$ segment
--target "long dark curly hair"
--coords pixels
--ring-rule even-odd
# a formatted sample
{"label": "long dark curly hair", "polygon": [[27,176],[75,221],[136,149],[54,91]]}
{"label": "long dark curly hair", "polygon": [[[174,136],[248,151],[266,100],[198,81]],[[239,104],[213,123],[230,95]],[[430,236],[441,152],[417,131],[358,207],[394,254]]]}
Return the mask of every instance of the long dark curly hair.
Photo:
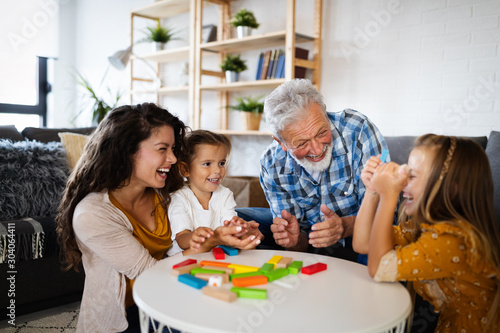
{"label": "long dark curly hair", "polygon": [[[61,255],[68,270],[72,268],[78,271],[78,267],[81,261],[81,253],[77,245],[73,228],[73,217],[76,205],[89,193],[105,190],[111,191],[127,185],[130,179],[133,168],[132,156],[138,152],[141,142],[148,139],[157,128],[166,125],[173,128],[175,139],[174,154],[179,157],[184,150],[184,139],[186,132],[186,127],[182,121],[167,110],[150,103],[135,105],[128,105],[115,108],[104,118],[90,138],[78,163],[75,167],[68,180],[57,218],[57,231],[60,245],[62,250]],[[182,187],[183,179],[179,172],[177,164],[173,164],[164,187],[156,190],[161,196],[163,200],[162,204],[166,210],[170,200],[170,193]]]}

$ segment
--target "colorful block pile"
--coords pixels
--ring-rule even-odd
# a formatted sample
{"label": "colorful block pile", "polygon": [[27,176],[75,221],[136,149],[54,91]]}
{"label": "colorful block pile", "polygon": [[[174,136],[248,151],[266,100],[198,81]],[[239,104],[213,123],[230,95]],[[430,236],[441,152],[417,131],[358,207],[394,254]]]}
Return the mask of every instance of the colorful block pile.
{"label": "colorful block pile", "polygon": [[[290,257],[286,257],[275,255],[266,263],[260,267],[249,266],[220,261],[203,260],[199,263],[194,259],[188,259],[173,266],[172,274],[178,277],[178,281],[198,289],[202,289],[204,294],[224,301],[231,302],[235,300],[239,297],[244,298],[263,299],[267,298],[267,289],[247,288],[252,286],[263,285],[278,280],[290,274],[298,274],[300,270],[301,274],[311,275],[326,270],[327,265],[323,263],[318,263],[304,267],[302,261],[295,261]],[[221,246],[213,249],[213,253],[216,260],[220,260],[225,258],[225,254],[233,256],[238,254],[238,250],[227,246]],[[233,287],[229,290],[220,286],[228,282],[231,281]]]}

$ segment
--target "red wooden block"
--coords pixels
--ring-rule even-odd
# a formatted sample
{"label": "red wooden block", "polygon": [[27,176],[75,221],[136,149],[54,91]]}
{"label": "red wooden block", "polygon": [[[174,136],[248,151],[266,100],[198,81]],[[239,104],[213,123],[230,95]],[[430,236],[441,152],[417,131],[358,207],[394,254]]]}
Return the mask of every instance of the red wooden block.
{"label": "red wooden block", "polygon": [[181,262],[174,265],[173,268],[174,269],[179,267],[186,266],[188,265],[197,263],[197,260],[193,259],[188,259],[186,260]]}
{"label": "red wooden block", "polygon": [[316,263],[302,268],[301,272],[304,274],[309,275],[311,275],[327,269],[327,265],[323,263]]}
{"label": "red wooden block", "polygon": [[223,250],[221,248],[215,247],[212,250],[212,252],[216,260],[223,260],[225,259],[225,255]]}

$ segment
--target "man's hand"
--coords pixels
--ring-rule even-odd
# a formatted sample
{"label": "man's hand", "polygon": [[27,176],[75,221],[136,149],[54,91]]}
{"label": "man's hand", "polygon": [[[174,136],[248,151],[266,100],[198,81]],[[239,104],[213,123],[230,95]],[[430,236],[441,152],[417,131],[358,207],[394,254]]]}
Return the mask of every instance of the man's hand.
{"label": "man's hand", "polygon": [[309,242],[312,246],[317,248],[322,247],[327,247],[332,245],[338,242],[342,237],[344,233],[344,227],[341,218],[334,212],[328,208],[323,204],[320,208],[326,219],[322,222],[316,223],[311,228],[312,231],[309,235]]}
{"label": "man's hand", "polygon": [[271,226],[271,231],[273,232],[273,236],[277,244],[283,247],[288,248],[292,248],[297,247],[300,243],[301,234],[299,225],[296,217],[291,214],[288,211],[284,210],[281,213],[282,218],[278,217],[274,218],[273,223]]}

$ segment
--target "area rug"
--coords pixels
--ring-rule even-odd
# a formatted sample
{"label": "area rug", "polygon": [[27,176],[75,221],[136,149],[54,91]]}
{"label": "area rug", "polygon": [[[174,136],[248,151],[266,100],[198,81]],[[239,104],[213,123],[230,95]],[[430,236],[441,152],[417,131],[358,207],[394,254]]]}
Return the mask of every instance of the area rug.
{"label": "area rug", "polygon": [[79,310],[75,310],[73,311],[63,312],[59,314],[42,318],[35,320],[22,323],[17,323],[16,327],[11,327],[0,329],[1,333],[63,333],[74,333],[76,330],[76,325],[78,318]]}

